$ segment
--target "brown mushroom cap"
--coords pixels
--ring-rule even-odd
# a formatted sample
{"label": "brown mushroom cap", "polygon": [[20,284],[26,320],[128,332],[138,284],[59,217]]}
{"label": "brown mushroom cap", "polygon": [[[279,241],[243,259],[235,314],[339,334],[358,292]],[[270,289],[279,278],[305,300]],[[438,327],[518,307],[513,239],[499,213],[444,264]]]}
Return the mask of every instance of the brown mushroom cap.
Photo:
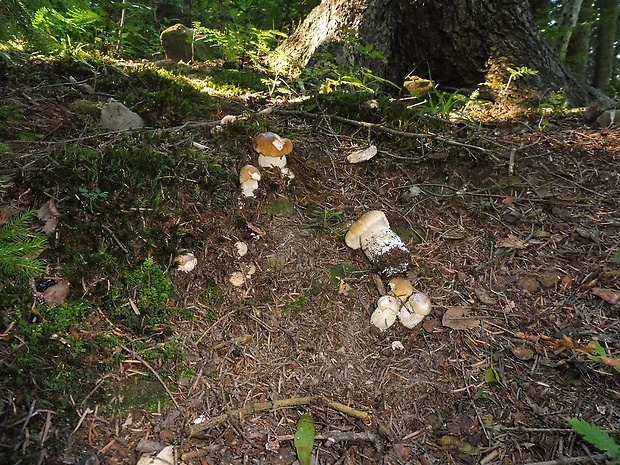
{"label": "brown mushroom cap", "polygon": [[252,179],[257,181],[261,179],[261,175],[259,169],[251,165],[246,165],[241,168],[239,177],[239,181],[242,183]]}
{"label": "brown mushroom cap", "polygon": [[388,284],[389,289],[389,294],[395,296],[401,301],[405,301],[413,294],[414,290],[412,283],[408,280],[404,278],[392,278]]}
{"label": "brown mushroom cap", "polygon": [[253,141],[253,149],[260,154],[270,157],[282,157],[290,153],[293,147],[292,143],[289,139],[283,138],[272,132],[267,132],[256,135]]}
{"label": "brown mushroom cap", "polygon": [[384,213],[378,210],[374,210],[366,213],[353,224],[345,236],[345,243],[351,248],[355,250],[361,248],[360,238],[366,231],[375,226],[380,226],[389,228],[389,223]]}

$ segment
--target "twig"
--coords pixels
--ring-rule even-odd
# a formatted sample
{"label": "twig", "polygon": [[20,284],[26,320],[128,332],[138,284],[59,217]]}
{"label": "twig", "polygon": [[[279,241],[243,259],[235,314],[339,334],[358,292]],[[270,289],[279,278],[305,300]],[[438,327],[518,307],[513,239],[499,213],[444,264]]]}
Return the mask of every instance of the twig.
{"label": "twig", "polygon": [[241,408],[229,411],[226,413],[210,419],[202,423],[189,425],[187,431],[189,437],[200,437],[201,433],[224,423],[230,418],[239,418],[245,415],[249,415],[259,412],[284,408],[306,405],[313,402],[318,398],[315,396],[305,396],[307,397],[285,399],[272,402],[262,402],[250,404]]}
{"label": "twig", "polygon": [[[315,435],[316,440],[325,440],[325,447],[329,447],[337,442],[350,441],[371,441],[379,452],[382,452],[383,448],[379,436],[369,431],[357,432],[348,431],[346,432],[337,431],[333,432],[328,432],[321,434],[320,433]],[[294,440],[294,435],[284,435],[276,437],[278,441],[290,441]]]}
{"label": "twig", "polygon": [[127,254],[130,252],[127,249],[116,236],[109,226],[105,224],[101,224],[102,228],[106,230],[111,235],[113,239],[122,250]]}
{"label": "twig", "polygon": [[[304,397],[284,399],[272,402],[261,402],[250,404],[238,409],[231,410],[226,413],[210,419],[201,423],[189,425],[186,430],[189,437],[201,437],[204,432],[222,424],[228,420],[234,418],[238,419],[244,416],[260,412],[311,404],[319,400],[319,396],[308,396]],[[368,426],[372,424],[372,419],[369,413],[352,408],[340,403],[332,401],[326,401],[327,405],[333,409],[362,420]]]}
{"label": "twig", "polygon": [[138,354],[134,351],[131,350],[125,346],[121,344],[121,348],[135,357],[139,361],[147,368],[149,369],[161,384],[172,401],[178,410],[181,411],[180,405],[179,405],[164,381],[154,368],[145,360]]}
{"label": "twig", "polygon": [[343,404],[336,402],[332,401],[328,401],[327,404],[329,407],[351,416],[355,417],[362,420],[369,427],[372,423],[372,419],[369,413],[363,411],[357,410]]}
{"label": "twig", "polygon": [[605,461],[610,457],[606,454],[598,454],[596,455],[592,455],[575,457],[565,458],[559,458],[555,460],[540,462],[532,462],[524,465],[561,465],[583,463],[591,461]]}
{"label": "twig", "polygon": [[470,144],[460,142],[431,133],[424,134],[402,131],[388,128],[378,124],[354,120],[334,115],[328,115],[322,116],[301,110],[274,110],[274,113],[282,115],[291,115],[314,119],[326,117],[332,120],[359,127],[365,128],[403,137],[423,139],[433,139],[451,145],[477,150],[487,154],[491,153],[488,149]]}

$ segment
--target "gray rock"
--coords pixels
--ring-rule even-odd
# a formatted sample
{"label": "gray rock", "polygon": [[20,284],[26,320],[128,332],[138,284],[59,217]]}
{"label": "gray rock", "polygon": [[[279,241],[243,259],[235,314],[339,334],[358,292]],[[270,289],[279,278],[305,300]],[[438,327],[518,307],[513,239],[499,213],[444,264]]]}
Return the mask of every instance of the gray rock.
{"label": "gray rock", "polygon": [[136,113],[127,108],[125,105],[111,98],[106,104],[104,104],[101,110],[100,123],[103,128],[107,130],[114,131],[143,128],[145,125],[143,119]]}
{"label": "gray rock", "polygon": [[616,124],[620,121],[620,111],[613,109],[604,111],[599,117],[598,117],[596,121],[599,126],[604,128]]}

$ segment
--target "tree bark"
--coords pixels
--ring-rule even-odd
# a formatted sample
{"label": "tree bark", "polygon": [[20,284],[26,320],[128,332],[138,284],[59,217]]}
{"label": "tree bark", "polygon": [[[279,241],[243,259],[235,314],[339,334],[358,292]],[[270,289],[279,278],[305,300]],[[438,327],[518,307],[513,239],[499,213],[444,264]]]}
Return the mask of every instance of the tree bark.
{"label": "tree bark", "polygon": [[[482,83],[496,83],[489,88],[496,100],[517,102],[538,105],[553,91],[562,92],[569,102],[575,105],[586,105],[600,97],[571,75],[543,39],[533,23],[527,0],[505,0],[501,2],[473,0],[324,0],[308,16],[296,31],[278,47],[303,66],[312,65],[312,57],[328,51],[345,62],[354,61],[358,65],[368,68],[375,74],[402,86],[405,77],[411,73],[432,79],[442,86],[454,88],[475,87]],[[359,45],[371,44],[387,58],[387,63],[356,52],[356,48],[348,41],[344,30],[355,31]],[[515,69],[525,67],[538,71],[536,76],[525,76],[512,82],[508,92],[504,90],[510,76],[510,68]]]}
{"label": "tree bark", "polygon": [[599,9],[599,20],[597,29],[595,55],[594,68],[593,85],[604,92],[608,89],[611,78],[611,74],[613,67],[614,42],[616,37],[617,22],[619,7],[619,0],[598,0],[597,5]]}
{"label": "tree bark", "polygon": [[578,19],[579,13],[581,9],[583,0],[569,0],[562,6],[562,16],[560,24],[562,32],[558,46],[559,59],[564,62],[566,58],[569,43]]}
{"label": "tree bark", "polygon": [[565,61],[568,66],[573,72],[577,78],[583,82],[587,82],[587,67],[589,59],[590,43],[591,34],[594,15],[594,0],[586,0],[582,5],[579,15],[578,20],[570,40]]}

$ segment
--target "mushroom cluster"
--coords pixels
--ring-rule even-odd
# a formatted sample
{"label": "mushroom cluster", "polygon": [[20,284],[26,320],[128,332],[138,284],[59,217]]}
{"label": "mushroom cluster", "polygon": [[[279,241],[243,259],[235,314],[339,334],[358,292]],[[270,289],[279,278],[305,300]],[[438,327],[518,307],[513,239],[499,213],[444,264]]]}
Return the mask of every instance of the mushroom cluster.
{"label": "mushroom cluster", "polygon": [[384,213],[378,210],[374,210],[366,213],[353,224],[345,236],[345,242],[350,248],[357,250],[361,248],[367,257],[380,274],[386,277],[390,277],[405,272],[410,263],[410,253],[407,247],[400,237],[392,230]]}
{"label": "mushroom cluster", "polygon": [[388,295],[381,296],[377,302],[377,306],[371,317],[371,324],[383,331],[392,326],[398,318],[405,327],[412,329],[422,321],[426,315],[430,313],[432,308],[430,299],[426,294],[419,292],[414,293],[413,285],[407,280],[402,278],[395,278],[390,281],[388,285],[390,289]]}

